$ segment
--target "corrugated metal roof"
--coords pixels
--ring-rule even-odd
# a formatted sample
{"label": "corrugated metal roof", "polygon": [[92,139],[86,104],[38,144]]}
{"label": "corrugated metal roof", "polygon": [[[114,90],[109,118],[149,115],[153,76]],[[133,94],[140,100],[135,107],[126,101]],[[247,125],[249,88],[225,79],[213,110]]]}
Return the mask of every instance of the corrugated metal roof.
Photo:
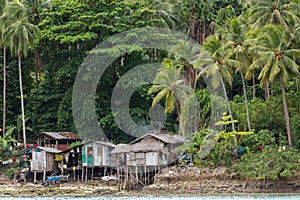
{"label": "corrugated metal roof", "polygon": [[79,135],[75,133],[69,132],[42,132],[42,134],[44,134],[55,139],[60,140],[66,139],[69,140],[73,140],[71,139],[75,140],[80,139]]}
{"label": "corrugated metal roof", "polygon": [[138,142],[142,140],[147,137],[154,137],[163,142],[167,144],[183,144],[185,142],[185,138],[183,136],[177,135],[171,135],[164,132],[166,131],[150,131],[145,135],[141,137],[130,143],[131,144],[137,143]]}
{"label": "corrugated metal roof", "polygon": [[109,142],[95,141],[93,141],[99,144],[101,144],[115,148],[117,146]]}
{"label": "corrugated metal roof", "polygon": [[39,147],[35,147],[37,148],[47,152],[57,154],[57,153],[61,153],[63,151],[54,148],[48,147],[43,147],[37,146]]}

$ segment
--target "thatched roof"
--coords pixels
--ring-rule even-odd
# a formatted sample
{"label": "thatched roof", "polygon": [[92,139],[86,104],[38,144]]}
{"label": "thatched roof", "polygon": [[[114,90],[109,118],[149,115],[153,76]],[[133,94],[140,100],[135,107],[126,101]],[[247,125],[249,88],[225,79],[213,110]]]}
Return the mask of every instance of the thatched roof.
{"label": "thatched roof", "polygon": [[[165,150],[164,147],[163,143],[168,145],[169,144],[176,144],[180,145],[184,143],[184,139],[182,136],[176,135],[171,135],[162,133],[158,133],[153,131],[141,137],[134,141],[129,144],[121,144],[117,145],[115,149],[110,152],[113,153],[119,153],[140,152],[156,152],[161,150]],[[155,141],[150,139],[152,138],[156,140]],[[159,142],[154,142],[158,140]]]}

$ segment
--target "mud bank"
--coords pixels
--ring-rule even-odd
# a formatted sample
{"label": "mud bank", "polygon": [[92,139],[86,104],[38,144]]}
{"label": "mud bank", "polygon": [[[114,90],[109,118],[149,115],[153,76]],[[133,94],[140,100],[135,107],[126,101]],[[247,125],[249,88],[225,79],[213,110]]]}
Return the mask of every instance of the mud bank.
{"label": "mud bank", "polygon": [[257,193],[296,193],[300,194],[300,173],[296,176],[291,178],[274,181],[270,180],[259,181],[247,180],[232,173],[228,173],[225,168],[222,167],[214,169],[191,167],[187,168],[175,167],[170,167],[162,170],[161,173],[155,176],[155,181],[152,185],[146,186],[138,190],[130,191],[128,192],[124,190],[118,191],[116,184],[110,185],[101,181],[77,182],[69,182],[44,185],[40,183],[35,184],[31,183],[16,183],[12,181],[3,179],[0,180],[0,196],[82,196],[103,196],[107,195],[111,196],[140,195],[159,195],[182,194],[234,194]]}

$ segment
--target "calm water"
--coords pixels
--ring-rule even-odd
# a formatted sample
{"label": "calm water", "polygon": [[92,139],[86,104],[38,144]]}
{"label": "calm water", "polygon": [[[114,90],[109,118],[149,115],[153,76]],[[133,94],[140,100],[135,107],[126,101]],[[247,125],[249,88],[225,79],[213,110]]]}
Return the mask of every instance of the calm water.
{"label": "calm water", "polygon": [[140,200],[261,200],[300,200],[300,195],[247,195],[245,196],[241,195],[233,196],[229,195],[226,195],[222,196],[137,196],[115,197],[0,197],[1,200],[3,199],[8,200],[30,200],[34,199],[41,200],[87,200]]}

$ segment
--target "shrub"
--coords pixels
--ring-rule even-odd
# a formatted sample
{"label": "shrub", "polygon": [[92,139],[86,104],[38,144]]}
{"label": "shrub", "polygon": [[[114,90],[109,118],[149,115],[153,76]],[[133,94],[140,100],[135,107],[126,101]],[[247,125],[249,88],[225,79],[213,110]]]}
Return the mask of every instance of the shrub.
{"label": "shrub", "polygon": [[15,170],[13,168],[9,168],[8,170],[7,168],[5,175],[6,173],[6,175],[9,179],[13,179],[14,178]]}
{"label": "shrub", "polygon": [[247,154],[243,155],[240,162],[235,163],[233,166],[237,173],[244,176],[254,180],[267,179],[271,179],[275,180],[281,177],[289,177],[297,174],[297,172],[300,168],[300,155],[297,150],[287,146],[287,149],[279,151],[277,145],[272,146],[266,146],[262,152],[254,152]]}

